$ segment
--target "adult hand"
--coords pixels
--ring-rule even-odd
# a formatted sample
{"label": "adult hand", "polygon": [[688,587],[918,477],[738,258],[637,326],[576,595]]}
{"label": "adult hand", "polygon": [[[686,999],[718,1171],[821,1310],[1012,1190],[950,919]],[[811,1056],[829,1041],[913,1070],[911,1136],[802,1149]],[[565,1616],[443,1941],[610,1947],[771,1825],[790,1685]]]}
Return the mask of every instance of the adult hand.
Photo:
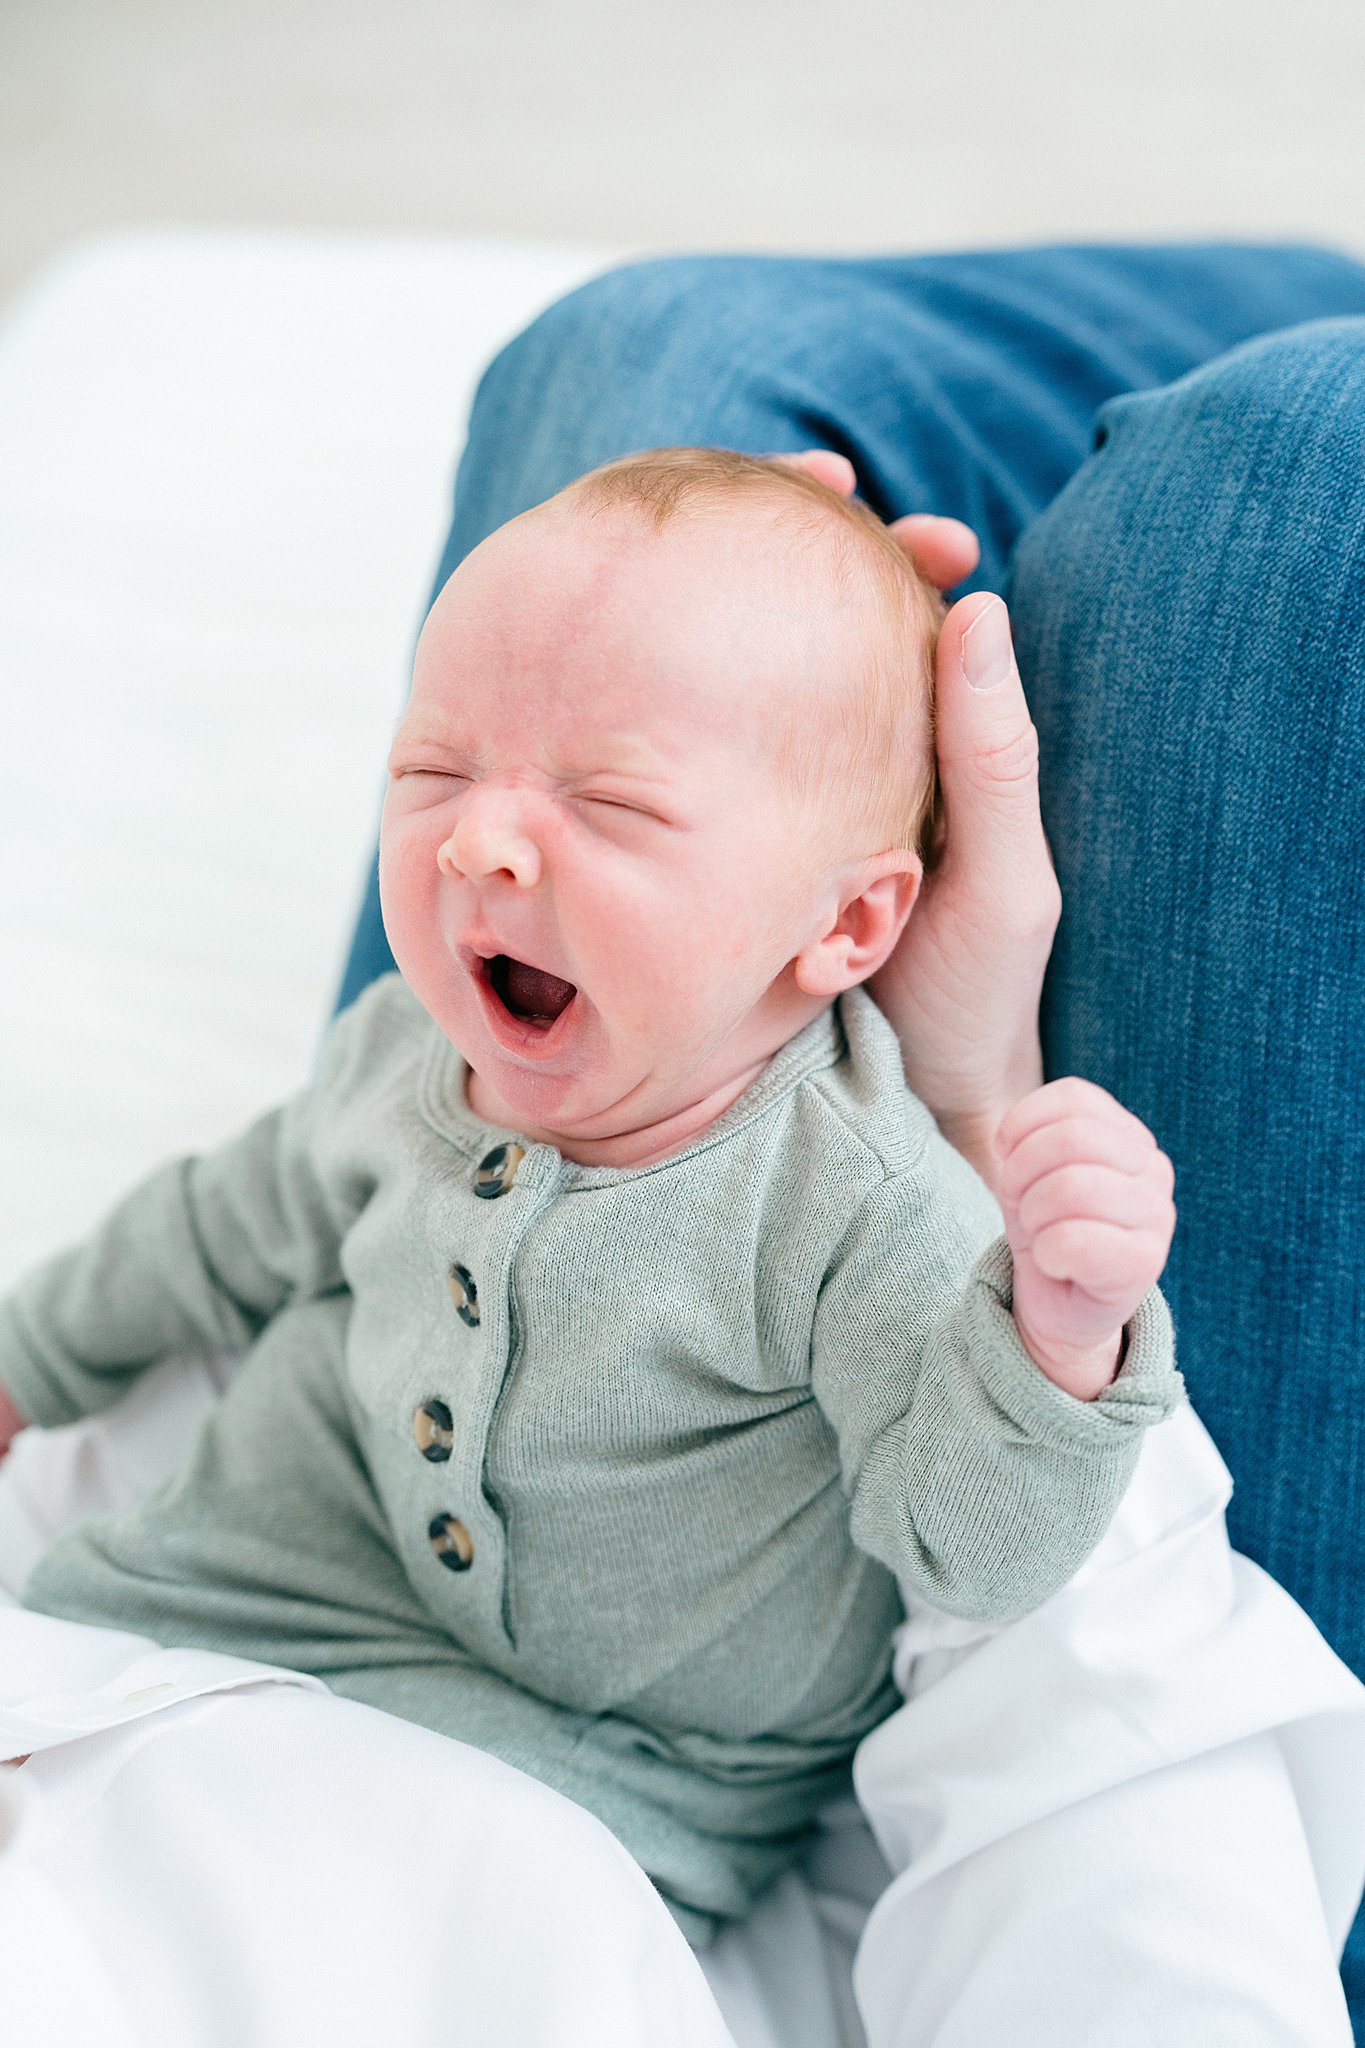
{"label": "adult hand", "polygon": [[[990,1141],[1009,1108],[1043,1080],[1037,1020],[1042,981],[1061,909],[1061,898],[1041,822],[1037,777],[1037,740],[1015,664],[1006,606],[990,593],[973,593],[949,609],[939,636],[936,665],[937,755],[945,831],[940,858],[925,877],[918,903],[897,948],[869,986],[899,1036],[908,1082],[933,1113],[945,1135],[995,1189],[1000,1163]],[[975,536],[958,521],[912,514],[889,527],[920,573],[942,590],[969,575],[980,555]],[[790,459],[846,496],[854,487],[853,465],[833,451],[813,451]]]}
{"label": "adult hand", "polygon": [[[979,541],[970,527],[957,519],[931,514],[910,514],[893,523],[889,530],[911,560],[918,573],[943,592],[970,575],[980,559]],[[852,497],[856,486],[856,472],[848,458],[829,450],[813,450],[794,455],[777,455],[774,461],[805,471],[843,497]]]}
{"label": "adult hand", "polygon": [[899,944],[870,987],[898,1034],[909,1084],[931,1110],[945,1135],[994,1189],[1000,1164],[990,1141],[1012,1104],[1043,1081],[1038,1015],[1042,983],[1061,910],[1061,898],[1039,812],[1037,739],[1019,679],[1005,603],[989,593],[975,593],[951,608],[941,629],[936,660],[936,739],[944,832],[940,857],[924,878],[919,900]]}

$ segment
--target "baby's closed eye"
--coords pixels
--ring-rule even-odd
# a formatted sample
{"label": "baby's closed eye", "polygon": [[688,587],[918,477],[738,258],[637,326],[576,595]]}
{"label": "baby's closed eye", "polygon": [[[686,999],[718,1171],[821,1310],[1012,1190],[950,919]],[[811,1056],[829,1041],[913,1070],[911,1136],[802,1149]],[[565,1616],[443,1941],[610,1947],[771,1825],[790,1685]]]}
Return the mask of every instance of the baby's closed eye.
{"label": "baby's closed eye", "polygon": [[632,830],[637,826],[669,826],[679,821],[648,795],[607,788],[587,787],[570,789],[566,794],[575,808],[593,828],[611,833]]}
{"label": "baby's closed eye", "polygon": [[470,785],[471,777],[448,769],[417,766],[391,766],[389,772],[391,786],[399,791],[404,802],[416,805],[427,805],[445,801]]}

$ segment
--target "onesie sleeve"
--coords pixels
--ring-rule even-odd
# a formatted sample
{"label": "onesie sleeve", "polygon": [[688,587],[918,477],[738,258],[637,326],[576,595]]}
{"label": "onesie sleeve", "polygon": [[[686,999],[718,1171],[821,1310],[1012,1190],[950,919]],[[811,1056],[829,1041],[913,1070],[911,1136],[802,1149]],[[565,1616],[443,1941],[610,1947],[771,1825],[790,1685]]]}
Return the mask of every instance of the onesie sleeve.
{"label": "onesie sleeve", "polygon": [[1010,1620],[1039,1606],[1070,1579],[1104,1535],[1132,1476],[1144,1430],[1170,1413],[1183,1395],[1169,1314],[1159,1290],[1152,1289],[1129,1322],[1125,1360],[1113,1383],[1094,1402],[1081,1402],[1055,1386],[1028,1355],[1012,1318],[1012,1259],[996,1206],[982,1183],[935,1132],[920,1167],[889,1179],[865,1202],[825,1279],[813,1331],[812,1389],[837,1434],[854,1539],[923,1600],[948,1613],[983,1622]]}
{"label": "onesie sleeve", "polygon": [[362,1196],[327,1156],[325,1132],[353,1089],[359,1040],[365,1037],[364,998],[332,1027],[314,1083],[217,1151],[172,1161],[149,1175],[122,1200],[89,1238],[32,1270],[0,1306],[0,1379],[27,1420],[45,1426],[65,1424],[112,1404],[144,1368],[181,1349],[244,1346],[292,1294],[322,1292],[340,1285],[340,1242]]}

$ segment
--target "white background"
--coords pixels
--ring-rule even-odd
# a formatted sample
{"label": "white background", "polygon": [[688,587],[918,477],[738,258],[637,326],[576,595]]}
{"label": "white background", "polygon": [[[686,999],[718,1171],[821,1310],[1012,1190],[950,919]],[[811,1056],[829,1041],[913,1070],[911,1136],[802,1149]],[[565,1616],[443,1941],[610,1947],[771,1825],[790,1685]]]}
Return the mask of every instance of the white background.
{"label": "white background", "polygon": [[49,0],[5,0],[0,10],[0,293],[76,234],[143,221],[389,229],[567,238],[620,245],[923,246],[1067,236],[1306,233],[1359,244],[1365,235],[1365,5],[1356,0],[801,0]]}

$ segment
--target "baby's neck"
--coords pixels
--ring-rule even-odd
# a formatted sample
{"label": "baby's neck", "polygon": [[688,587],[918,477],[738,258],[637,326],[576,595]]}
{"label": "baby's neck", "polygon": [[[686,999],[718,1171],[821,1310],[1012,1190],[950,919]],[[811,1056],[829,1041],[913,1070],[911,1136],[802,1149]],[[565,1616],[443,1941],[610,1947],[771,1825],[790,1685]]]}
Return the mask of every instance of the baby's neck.
{"label": "baby's neck", "polygon": [[739,1099],[768,1066],[773,1055],[767,1053],[707,1095],[657,1121],[599,1137],[586,1137],[527,1125],[474,1070],[468,1069],[465,1094],[469,1106],[483,1121],[553,1147],[564,1157],[582,1165],[632,1168],[651,1165],[686,1148],[706,1132]]}

